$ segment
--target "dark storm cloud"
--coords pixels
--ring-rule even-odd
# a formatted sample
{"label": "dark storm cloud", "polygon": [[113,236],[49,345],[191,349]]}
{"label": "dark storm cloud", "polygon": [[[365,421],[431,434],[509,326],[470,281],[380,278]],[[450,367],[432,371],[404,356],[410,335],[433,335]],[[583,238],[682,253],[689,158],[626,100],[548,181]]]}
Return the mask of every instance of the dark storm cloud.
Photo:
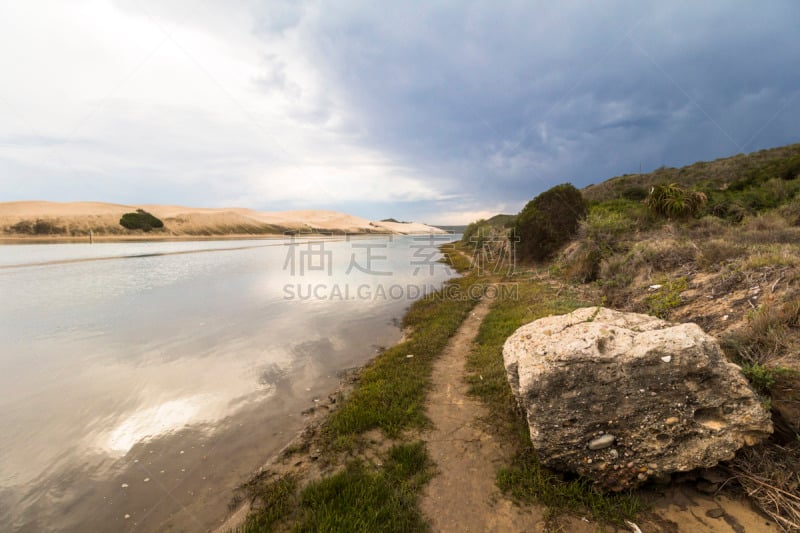
{"label": "dark storm cloud", "polygon": [[800,48],[796,44],[795,26],[800,17],[800,4],[789,1],[764,3],[728,2],[668,3],[617,2],[589,3],[478,2],[314,4],[297,21],[296,30],[333,91],[346,102],[361,142],[398,158],[451,193],[459,191],[485,202],[505,202],[517,208],[534,194],[565,180],[581,186],[623,173],[684,164],[797,141],[797,119],[800,114]]}

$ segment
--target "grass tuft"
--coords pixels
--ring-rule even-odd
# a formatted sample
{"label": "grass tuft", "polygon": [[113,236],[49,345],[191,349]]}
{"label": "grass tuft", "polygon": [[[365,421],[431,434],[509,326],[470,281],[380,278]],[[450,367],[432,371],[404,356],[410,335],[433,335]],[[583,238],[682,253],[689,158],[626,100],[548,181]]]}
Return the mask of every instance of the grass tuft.
{"label": "grass tuft", "polygon": [[243,485],[240,489],[246,496],[250,498],[254,509],[249,513],[245,522],[236,532],[240,533],[253,533],[274,530],[276,526],[290,515],[295,507],[297,498],[296,494],[297,486],[297,479],[291,475],[285,475],[264,484],[260,479],[256,478]]}
{"label": "grass tuft", "polygon": [[343,471],[305,487],[301,494],[302,518],[296,527],[296,531],[368,531],[403,532],[426,530],[428,525],[416,506],[419,490],[432,476],[432,467],[423,442],[417,442],[412,444],[397,445],[390,449],[386,462],[381,469],[376,470],[362,460],[351,461]]}
{"label": "grass tuft", "polygon": [[566,512],[588,512],[596,521],[623,525],[625,520],[634,520],[638,513],[645,511],[648,506],[633,491],[618,493],[605,493],[594,487],[591,481],[581,478],[567,481],[540,465],[534,451],[529,448],[520,452],[515,458],[512,465],[499,469],[497,476],[498,487],[516,500],[522,502],[538,502],[546,506],[549,515],[554,516]]}
{"label": "grass tuft", "polygon": [[766,303],[753,310],[749,315],[747,327],[727,337],[723,342],[723,347],[734,361],[744,366],[764,365],[779,358],[793,348],[794,335],[800,327],[800,302],[794,300],[782,304]]}
{"label": "grass tuft", "polygon": [[646,299],[649,314],[664,319],[668,318],[671,311],[676,308],[682,305],[681,294],[687,287],[687,282],[685,277],[680,277],[672,280],[666,279],[662,279],[659,288],[653,293],[649,295]]}

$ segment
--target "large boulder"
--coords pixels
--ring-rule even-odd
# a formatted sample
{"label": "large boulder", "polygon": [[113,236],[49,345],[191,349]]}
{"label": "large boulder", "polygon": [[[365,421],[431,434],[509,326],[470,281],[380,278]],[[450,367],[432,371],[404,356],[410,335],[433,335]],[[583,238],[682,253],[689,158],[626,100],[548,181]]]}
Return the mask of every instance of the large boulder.
{"label": "large boulder", "polygon": [[726,360],[716,340],[695,324],[674,324],[646,315],[594,308],[581,308],[569,314],[544,318],[522,326],[505,342],[503,356],[511,389],[527,415],[531,439],[541,462],[551,468],[580,473],[615,491],[633,487],[652,477],[703,467],[712,467],[720,461],[731,459],[740,447],[755,444],[773,432],[770,416],[736,365]]}

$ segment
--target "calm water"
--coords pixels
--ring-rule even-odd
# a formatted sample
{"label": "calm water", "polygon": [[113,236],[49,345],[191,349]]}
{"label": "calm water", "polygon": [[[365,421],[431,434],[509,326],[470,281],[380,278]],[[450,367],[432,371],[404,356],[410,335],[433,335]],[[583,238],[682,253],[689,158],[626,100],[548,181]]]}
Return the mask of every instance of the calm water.
{"label": "calm water", "polygon": [[396,322],[419,291],[438,286],[453,273],[440,263],[431,237],[379,238],[288,243],[282,240],[158,243],[23,245],[0,246],[0,522],[15,530],[206,530],[217,524],[234,487],[293,436],[303,423],[299,412],[336,386],[338,371],[366,362],[378,348],[399,340]]}

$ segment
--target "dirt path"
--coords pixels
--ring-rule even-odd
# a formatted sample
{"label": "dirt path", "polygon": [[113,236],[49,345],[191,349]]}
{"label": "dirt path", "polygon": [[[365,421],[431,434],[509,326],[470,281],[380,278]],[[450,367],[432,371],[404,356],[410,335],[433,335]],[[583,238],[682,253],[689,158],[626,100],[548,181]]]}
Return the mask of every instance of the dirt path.
{"label": "dirt path", "polygon": [[428,415],[436,427],[424,435],[430,455],[437,465],[439,473],[426,487],[422,501],[422,509],[431,522],[433,531],[458,532],[508,531],[542,531],[544,526],[543,514],[536,508],[521,509],[502,497],[495,484],[497,468],[508,459],[508,454],[490,434],[483,430],[480,418],[488,415],[486,408],[477,400],[467,395],[468,387],[464,380],[464,366],[483,318],[489,313],[490,300],[485,299],[478,304],[453,337],[433,367],[433,387],[428,397]]}
{"label": "dirt path", "polygon": [[[433,368],[433,388],[429,394],[427,412],[435,427],[423,435],[428,444],[428,450],[438,469],[438,473],[426,486],[421,503],[421,508],[431,523],[433,531],[442,532],[526,531],[541,532],[546,531],[543,508],[536,505],[516,506],[501,494],[495,483],[497,469],[509,460],[511,451],[503,449],[501,443],[485,430],[485,423],[480,422],[490,414],[482,402],[467,395],[468,387],[464,379],[466,359],[472,348],[481,323],[490,310],[490,300],[484,299],[474,309],[448,344]],[[751,507],[747,500],[701,494],[688,485],[671,485],[661,496],[652,498],[654,512],[643,518],[642,530],[669,533],[692,532],[720,533],[777,532],[777,528]],[[558,520],[563,530],[578,533],[600,531],[597,525],[574,516],[563,516]],[[604,531],[614,531],[614,527],[606,527]]]}

